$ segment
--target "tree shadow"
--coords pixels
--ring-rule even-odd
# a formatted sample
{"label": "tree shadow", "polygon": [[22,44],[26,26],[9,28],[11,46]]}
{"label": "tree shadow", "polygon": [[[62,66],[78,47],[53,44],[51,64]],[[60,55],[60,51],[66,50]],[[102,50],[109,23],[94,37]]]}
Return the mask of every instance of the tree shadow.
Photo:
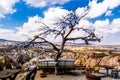
{"label": "tree shadow", "polygon": [[77,76],[81,76],[82,74],[78,72],[72,71],[68,71],[70,72],[61,73],[58,75],[64,75]]}

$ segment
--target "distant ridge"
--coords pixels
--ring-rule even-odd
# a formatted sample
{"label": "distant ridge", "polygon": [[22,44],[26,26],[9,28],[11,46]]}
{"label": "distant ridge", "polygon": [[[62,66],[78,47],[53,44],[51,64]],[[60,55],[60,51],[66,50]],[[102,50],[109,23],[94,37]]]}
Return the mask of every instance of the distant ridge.
{"label": "distant ridge", "polygon": [[0,42],[15,42],[15,41],[3,39],[0,39]]}

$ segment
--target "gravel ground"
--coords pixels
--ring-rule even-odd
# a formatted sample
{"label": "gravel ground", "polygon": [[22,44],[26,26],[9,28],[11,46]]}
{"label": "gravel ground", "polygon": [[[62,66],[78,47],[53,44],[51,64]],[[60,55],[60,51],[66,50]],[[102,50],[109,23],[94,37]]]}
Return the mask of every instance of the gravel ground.
{"label": "gravel ground", "polygon": [[43,78],[40,77],[40,73],[42,72],[38,71],[36,76],[35,79],[36,80],[84,80],[85,78],[86,77],[76,72],[70,72],[72,73],[58,75],[52,74],[47,74],[47,76]]}
{"label": "gravel ground", "polygon": [[[35,77],[35,80],[86,80],[86,79],[85,75],[81,74],[80,75],[81,71],[77,70],[78,71],[74,71],[70,73],[66,74],[57,75],[53,74],[47,74],[46,77],[42,78],[40,76],[41,71],[37,71],[37,73]],[[110,77],[105,77],[100,80],[120,80],[120,78],[118,79],[114,79]],[[21,79],[23,76],[23,74],[19,74],[16,79],[17,80],[21,80]]]}
{"label": "gravel ground", "polygon": [[[36,75],[35,80],[86,80],[86,79],[85,75],[79,73],[81,72],[78,70],[76,71],[75,71],[71,73],[58,75],[52,74],[48,74],[46,77],[42,78],[40,77],[40,73],[42,72],[38,71]],[[114,79],[110,77],[105,77],[100,80],[120,80],[120,78],[118,79]]]}

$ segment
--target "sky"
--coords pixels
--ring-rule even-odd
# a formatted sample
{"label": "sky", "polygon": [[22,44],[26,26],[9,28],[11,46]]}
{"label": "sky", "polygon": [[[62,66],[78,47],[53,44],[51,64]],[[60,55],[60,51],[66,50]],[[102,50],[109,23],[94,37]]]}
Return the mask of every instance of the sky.
{"label": "sky", "polygon": [[[90,19],[82,20],[79,22],[79,26],[86,25],[90,25],[95,27],[96,32],[98,36],[103,36],[102,41],[99,43],[95,43],[98,44],[120,44],[120,0],[1,0],[0,3],[0,39],[14,40],[19,41],[24,41],[28,39],[29,38],[33,38],[34,34],[38,34],[39,32],[38,30],[41,25],[42,24],[36,23],[34,22],[37,21],[42,21],[46,23],[47,25],[52,26],[55,21],[56,18],[59,18],[69,12],[74,11],[79,15],[83,14],[86,8],[91,6],[90,12],[88,14],[88,18]],[[78,35],[75,33],[70,36]],[[55,40],[59,42],[59,38]],[[50,39],[50,37],[47,38]],[[52,38],[51,40],[53,41]]]}

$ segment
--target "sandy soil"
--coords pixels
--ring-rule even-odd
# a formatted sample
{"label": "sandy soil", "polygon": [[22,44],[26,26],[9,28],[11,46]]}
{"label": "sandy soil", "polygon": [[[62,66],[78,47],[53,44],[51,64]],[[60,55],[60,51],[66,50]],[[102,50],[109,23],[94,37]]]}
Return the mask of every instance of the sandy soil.
{"label": "sandy soil", "polygon": [[40,73],[42,72],[38,71],[36,76],[35,79],[36,80],[84,80],[85,78],[86,77],[77,72],[73,72],[66,74],[54,75],[56,74],[47,74],[47,76],[43,78],[40,77]]}
{"label": "sandy soil", "polygon": [[[47,74],[46,77],[42,78],[40,76],[41,71],[37,71],[37,73],[35,77],[35,80],[86,80],[86,79],[85,75],[81,74],[81,71],[77,70],[78,71],[74,71],[70,73],[66,74],[57,75],[53,74]],[[102,80],[120,80],[120,78],[118,79],[114,79],[110,77],[106,77],[101,79]],[[23,74],[19,74],[16,79],[17,80],[21,80],[23,76]]]}

